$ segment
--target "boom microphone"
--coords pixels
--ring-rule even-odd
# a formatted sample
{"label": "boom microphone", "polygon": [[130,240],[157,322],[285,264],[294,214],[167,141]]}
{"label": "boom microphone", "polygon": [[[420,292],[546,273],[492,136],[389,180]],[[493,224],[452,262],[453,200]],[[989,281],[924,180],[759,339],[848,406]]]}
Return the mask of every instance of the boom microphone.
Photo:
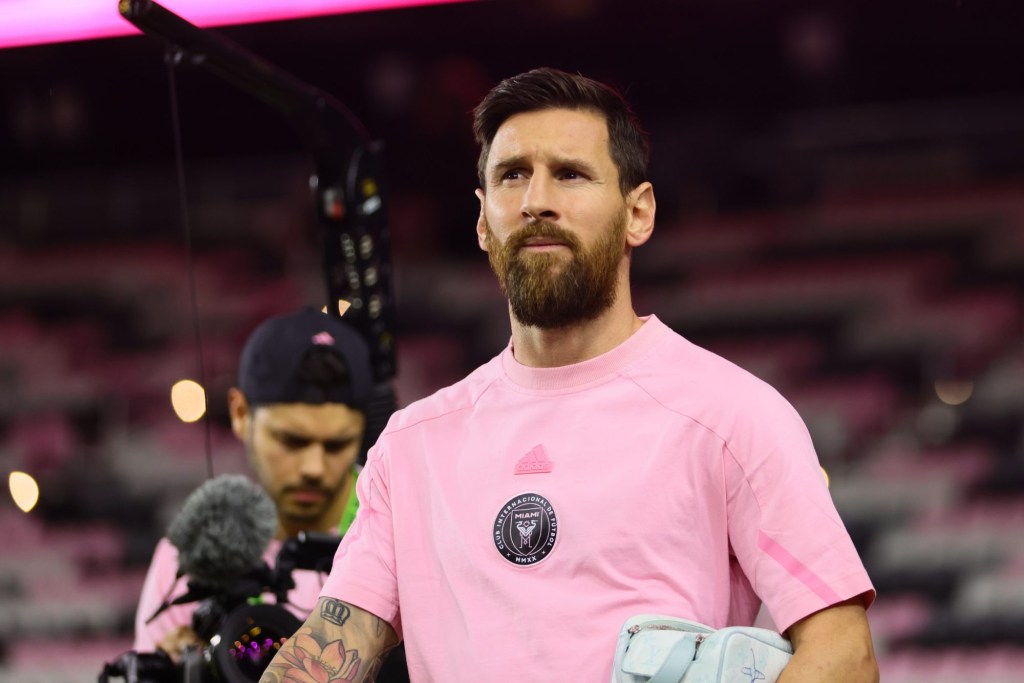
{"label": "boom microphone", "polygon": [[181,510],[169,527],[167,537],[179,552],[179,574],[188,574],[192,583],[214,591],[228,588],[239,578],[258,567],[263,566],[262,557],[274,535],[277,525],[275,506],[268,496],[244,475],[220,475],[204,483],[187,498]]}

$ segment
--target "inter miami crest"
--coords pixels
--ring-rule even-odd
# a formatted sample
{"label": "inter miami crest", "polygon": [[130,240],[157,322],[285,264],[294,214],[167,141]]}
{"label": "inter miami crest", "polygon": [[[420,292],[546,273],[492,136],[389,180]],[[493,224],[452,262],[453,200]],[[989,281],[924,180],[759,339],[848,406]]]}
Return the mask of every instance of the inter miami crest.
{"label": "inter miami crest", "polygon": [[546,498],[536,493],[524,493],[511,498],[499,511],[493,526],[494,542],[499,552],[511,563],[524,566],[534,564],[545,558],[551,551],[556,541],[558,525],[554,509]]}

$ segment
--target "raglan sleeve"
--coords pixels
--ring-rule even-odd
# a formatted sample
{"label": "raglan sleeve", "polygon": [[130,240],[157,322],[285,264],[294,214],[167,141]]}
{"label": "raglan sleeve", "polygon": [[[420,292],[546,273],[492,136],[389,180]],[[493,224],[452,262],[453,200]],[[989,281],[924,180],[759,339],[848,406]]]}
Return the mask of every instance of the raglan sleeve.
{"label": "raglan sleeve", "polygon": [[861,595],[867,608],[876,594],[859,555],[831,499],[825,477],[804,422],[788,402],[772,390],[761,396],[756,413],[732,436],[725,455],[730,546],[758,597],[763,601],[777,627],[783,631],[797,621],[821,609]]}

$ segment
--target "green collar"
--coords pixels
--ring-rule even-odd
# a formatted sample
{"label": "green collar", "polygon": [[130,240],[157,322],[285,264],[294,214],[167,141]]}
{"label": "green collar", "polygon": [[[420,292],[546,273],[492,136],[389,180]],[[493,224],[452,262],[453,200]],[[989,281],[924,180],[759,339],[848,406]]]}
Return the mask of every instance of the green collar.
{"label": "green collar", "polygon": [[338,526],[339,534],[343,536],[347,532],[355,517],[359,506],[358,499],[355,489],[355,485],[361,470],[358,466],[353,468],[353,479],[352,486],[346,506],[343,512]]}

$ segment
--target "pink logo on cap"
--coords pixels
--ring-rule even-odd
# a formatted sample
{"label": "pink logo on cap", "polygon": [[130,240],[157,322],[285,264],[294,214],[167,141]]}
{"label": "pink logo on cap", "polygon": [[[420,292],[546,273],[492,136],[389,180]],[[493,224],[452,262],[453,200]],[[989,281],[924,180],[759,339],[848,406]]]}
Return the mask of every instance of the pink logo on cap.
{"label": "pink logo on cap", "polygon": [[334,346],[335,341],[331,334],[325,330],[316,334],[312,337],[312,341],[314,344],[321,345]]}

